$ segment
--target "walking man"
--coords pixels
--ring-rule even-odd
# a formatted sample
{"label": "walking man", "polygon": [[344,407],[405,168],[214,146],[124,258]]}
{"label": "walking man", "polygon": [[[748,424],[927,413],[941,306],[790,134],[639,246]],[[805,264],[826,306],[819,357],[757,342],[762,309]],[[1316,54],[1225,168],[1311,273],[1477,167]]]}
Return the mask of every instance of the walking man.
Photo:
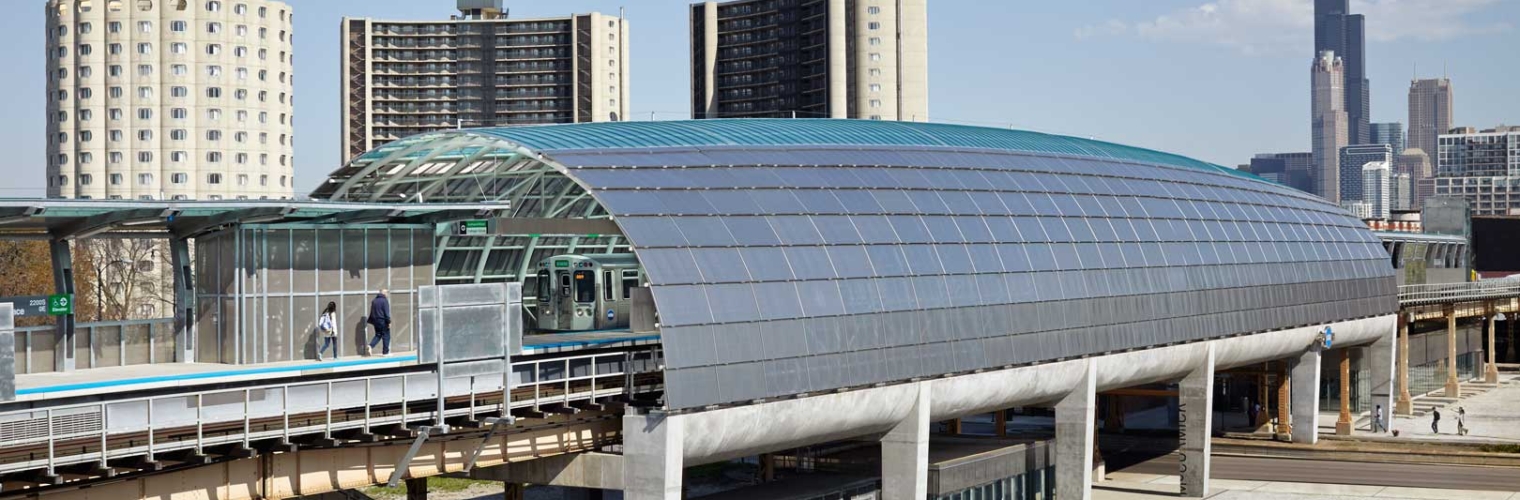
{"label": "walking man", "polygon": [[382,344],[382,356],[389,356],[391,338],[390,334],[391,318],[387,289],[382,289],[372,301],[368,322],[375,328],[375,335],[369,343],[367,352],[372,355],[373,348],[378,344]]}
{"label": "walking man", "polygon": [[1465,425],[1465,408],[1459,407],[1457,411],[1457,431],[1458,435],[1465,435],[1469,432]]}
{"label": "walking man", "polygon": [[1380,404],[1375,406],[1373,414],[1372,431],[1375,433],[1386,432],[1387,430],[1386,424],[1383,421],[1383,411]]}
{"label": "walking man", "polygon": [[1439,434],[1438,424],[1441,417],[1440,413],[1438,409],[1432,409],[1432,420],[1431,424],[1432,428],[1432,432],[1435,434]]}

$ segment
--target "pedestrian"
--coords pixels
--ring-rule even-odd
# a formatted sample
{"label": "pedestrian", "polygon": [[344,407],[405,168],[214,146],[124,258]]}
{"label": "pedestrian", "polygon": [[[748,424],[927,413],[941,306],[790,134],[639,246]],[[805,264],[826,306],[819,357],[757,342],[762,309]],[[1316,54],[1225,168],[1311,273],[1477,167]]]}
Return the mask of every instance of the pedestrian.
{"label": "pedestrian", "polygon": [[1465,425],[1465,408],[1459,407],[1457,411],[1457,435],[1465,435],[1469,432]]}
{"label": "pedestrian", "polygon": [[367,354],[372,355],[374,347],[378,344],[382,344],[382,351],[381,356],[388,356],[390,352],[390,338],[391,318],[387,289],[382,289],[376,297],[372,300],[370,313],[367,321],[374,327],[376,333],[368,345]]}
{"label": "pedestrian", "polygon": [[1260,403],[1254,403],[1249,406],[1248,415],[1249,425],[1253,432],[1258,426],[1258,417],[1260,410]]}
{"label": "pedestrian", "polygon": [[1386,432],[1387,428],[1383,421],[1383,411],[1380,404],[1375,406],[1373,414],[1373,427],[1372,431],[1375,433]]}
{"label": "pedestrian", "polygon": [[338,356],[336,334],[337,336],[336,307],[335,302],[329,302],[326,307],[320,315],[318,321],[318,330],[324,341],[316,354],[316,361],[323,361],[323,354],[330,345],[333,349],[333,359],[337,360]]}
{"label": "pedestrian", "polygon": [[1438,409],[1433,409],[1432,414],[1433,418],[1431,423],[1432,429],[1433,434],[1439,434],[1439,430],[1438,425],[1441,417],[1440,413]]}

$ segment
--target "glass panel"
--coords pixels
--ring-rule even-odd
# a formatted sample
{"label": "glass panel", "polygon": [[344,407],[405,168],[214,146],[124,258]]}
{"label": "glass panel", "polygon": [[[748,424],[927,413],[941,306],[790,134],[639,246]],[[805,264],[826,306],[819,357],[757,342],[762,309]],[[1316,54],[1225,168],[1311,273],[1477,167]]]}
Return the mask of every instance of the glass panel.
{"label": "glass panel", "polygon": [[[781,241],[765,217],[724,217],[723,221],[729,232],[734,238],[737,244],[743,246],[772,245],[779,245]],[[641,244],[635,239],[635,244]]]}
{"label": "glass panel", "polygon": [[788,245],[801,245],[822,244],[824,241],[813,224],[810,218],[805,216],[779,216],[767,218],[783,244]]}
{"label": "glass panel", "polygon": [[757,281],[779,281],[790,280],[794,278],[791,268],[782,249],[778,247],[748,247],[738,249],[752,278]]}
{"label": "glass panel", "polygon": [[801,317],[802,313],[801,305],[795,284],[791,282],[782,282],[780,283],[760,283],[753,285],[753,291],[758,305],[760,316],[766,320],[794,318]]}
{"label": "glass panel", "polygon": [[904,243],[928,243],[933,241],[926,227],[920,218],[915,216],[892,216],[887,219],[889,219],[899,239]]}
{"label": "glass panel", "polygon": [[652,247],[685,246],[687,243],[685,238],[670,217],[623,217],[616,220],[618,224],[634,244],[640,247]]}
{"label": "glass panel", "polygon": [[831,279],[837,277],[826,252],[822,247],[788,247],[784,250],[794,273],[799,280],[818,279]]}
{"label": "glass panel", "polygon": [[872,245],[865,248],[870,258],[876,276],[903,276],[909,273],[906,260],[899,245]]}
{"label": "glass panel", "polygon": [[690,251],[686,249],[643,249],[638,252],[638,258],[647,271],[652,283],[658,285],[702,282],[702,278],[698,271]]}
{"label": "glass panel", "polygon": [[855,227],[851,218],[844,216],[813,216],[813,221],[825,242],[832,245],[837,244],[857,244],[862,242],[861,236]]}
{"label": "glass panel", "polygon": [[703,276],[705,282],[711,283],[728,282],[742,282],[751,280],[738,249],[724,248],[722,249],[691,249],[692,255]]}
{"label": "glass panel", "polygon": [[676,217],[671,219],[681,231],[690,246],[718,246],[725,247],[735,245],[735,241],[724,224],[723,219],[716,217]]}
{"label": "glass panel", "polygon": [[889,220],[883,216],[867,215],[869,216],[851,216],[854,226],[865,243],[898,243],[899,239]]}
{"label": "glass panel", "polygon": [[706,289],[709,303],[713,309],[714,321],[719,323],[752,321],[759,320],[760,316],[755,296],[750,285],[746,284],[709,285]]}
{"label": "glass panel", "polygon": [[872,277],[874,273],[864,247],[858,246],[836,246],[826,248],[839,276],[843,278],[862,277]]}
{"label": "glass panel", "polygon": [[935,275],[942,274],[944,270],[936,253],[931,245],[902,245],[901,248],[913,275]]}

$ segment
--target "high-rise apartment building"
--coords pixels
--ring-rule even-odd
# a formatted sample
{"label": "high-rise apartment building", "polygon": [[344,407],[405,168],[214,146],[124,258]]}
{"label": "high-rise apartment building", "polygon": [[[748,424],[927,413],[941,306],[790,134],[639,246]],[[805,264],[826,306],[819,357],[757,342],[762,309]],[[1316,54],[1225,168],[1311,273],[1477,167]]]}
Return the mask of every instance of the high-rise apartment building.
{"label": "high-rise apartment building", "polygon": [[1434,166],[1439,151],[1438,144],[1439,135],[1447,133],[1453,126],[1453,89],[1449,79],[1416,79],[1411,82],[1408,97],[1408,119],[1407,148],[1417,148],[1429,155]]}
{"label": "high-rise apartment building", "polygon": [[1440,151],[1434,181],[1434,195],[1467,199],[1475,215],[1520,215],[1520,127],[1499,127],[1480,131],[1467,127],[1452,129],[1451,133],[1438,136]]}
{"label": "high-rise apartment building", "polygon": [[1436,176],[1441,177],[1520,176],[1520,126],[1501,126],[1480,131],[1470,127],[1459,127],[1439,136],[1439,159],[1436,164]]}
{"label": "high-rise apartment building", "polygon": [[1392,149],[1392,154],[1396,156],[1402,154],[1406,147],[1405,142],[1405,137],[1402,123],[1398,122],[1388,122],[1384,123],[1374,123],[1370,124],[1371,135],[1368,144],[1388,144]]}
{"label": "high-rise apartment building", "polygon": [[383,144],[418,133],[459,128],[627,120],[629,108],[627,20],[594,12],[554,18],[509,19],[500,0],[457,0],[460,14],[445,20],[379,20],[364,18],[344,18],[341,25],[343,98],[346,115],[342,128],[345,140],[344,161]]}
{"label": "high-rise apartment building", "polygon": [[690,5],[693,118],[768,117],[807,117],[926,121],[928,117],[927,92],[927,0],[740,0],[728,2],[707,2]]}
{"label": "high-rise apartment building", "polygon": [[110,0],[51,0],[46,4],[47,41],[47,181],[49,197],[112,199],[276,199],[292,197],[294,158],[293,111],[294,95],[292,11],[286,3],[268,0],[200,0],[190,1]]}
{"label": "high-rise apartment building", "polygon": [[1391,178],[1390,163],[1383,161],[1366,163],[1361,169],[1361,175],[1363,186],[1361,190],[1362,194],[1360,201],[1368,205],[1370,210],[1370,219],[1387,220],[1390,216],[1390,211],[1392,207]]}
{"label": "high-rise apartment building", "polygon": [[1344,91],[1342,108],[1346,111],[1348,118],[1348,144],[1361,144],[1369,142],[1371,135],[1370,122],[1370,88],[1365,69],[1365,20],[1363,15],[1349,13],[1349,0],[1314,0],[1315,54],[1331,51],[1342,59],[1344,67]]}
{"label": "high-rise apartment building", "polygon": [[1338,155],[1340,148],[1348,144],[1348,116],[1344,108],[1344,85],[1345,69],[1341,58],[1331,51],[1322,51],[1311,65],[1312,102],[1311,106],[1312,150],[1314,158],[1313,183],[1313,193],[1336,204],[1340,204],[1341,178]]}
{"label": "high-rise apartment building", "polygon": [[1422,150],[1418,148],[1408,148],[1395,158],[1394,169],[1396,174],[1409,174],[1413,187],[1411,194],[1411,203],[1409,209],[1420,209],[1424,198],[1434,193],[1433,170],[1429,156]]}
{"label": "high-rise apartment building", "polygon": [[1371,201],[1364,198],[1363,177],[1364,170],[1367,165],[1375,163],[1388,167],[1393,166],[1394,158],[1391,146],[1384,144],[1363,144],[1340,147],[1338,161],[1340,166],[1341,188],[1340,194],[1342,202],[1357,201]]}

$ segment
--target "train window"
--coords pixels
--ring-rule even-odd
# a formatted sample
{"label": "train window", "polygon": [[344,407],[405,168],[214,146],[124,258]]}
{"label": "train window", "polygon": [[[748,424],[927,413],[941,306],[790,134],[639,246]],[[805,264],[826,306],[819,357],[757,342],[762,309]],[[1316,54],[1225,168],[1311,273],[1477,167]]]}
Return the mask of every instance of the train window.
{"label": "train window", "polygon": [[614,300],[613,293],[614,288],[613,281],[613,274],[610,270],[603,273],[603,284],[604,300],[609,301]]}
{"label": "train window", "polygon": [[595,300],[594,296],[595,292],[594,276],[593,272],[587,271],[574,272],[576,302],[581,303],[591,303]]}
{"label": "train window", "polygon": [[542,303],[548,303],[551,299],[551,290],[553,282],[548,271],[544,270],[539,272],[537,280],[538,284],[538,295],[537,300]]}
{"label": "train window", "polygon": [[638,271],[634,270],[624,270],[622,273],[622,296],[625,300],[631,298],[631,289],[635,288],[639,286]]}

